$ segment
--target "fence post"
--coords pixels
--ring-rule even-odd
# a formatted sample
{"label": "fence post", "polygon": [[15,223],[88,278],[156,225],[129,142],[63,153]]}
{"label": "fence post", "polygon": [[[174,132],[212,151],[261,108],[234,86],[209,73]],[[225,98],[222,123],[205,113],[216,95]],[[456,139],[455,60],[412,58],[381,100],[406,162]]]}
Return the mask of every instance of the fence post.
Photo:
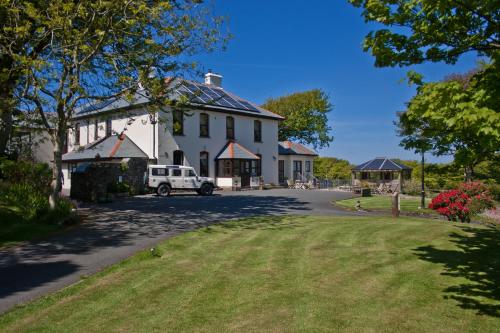
{"label": "fence post", "polygon": [[392,196],[392,216],[397,218],[400,214],[400,203],[399,192],[396,191]]}

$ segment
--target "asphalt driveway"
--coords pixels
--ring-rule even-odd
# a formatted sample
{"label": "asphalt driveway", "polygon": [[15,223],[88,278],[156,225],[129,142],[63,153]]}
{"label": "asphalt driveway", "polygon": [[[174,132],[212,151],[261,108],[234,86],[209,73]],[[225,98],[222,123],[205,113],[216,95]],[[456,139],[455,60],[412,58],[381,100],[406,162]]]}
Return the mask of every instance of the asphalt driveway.
{"label": "asphalt driveway", "polygon": [[135,253],[172,236],[204,226],[230,219],[259,215],[294,214],[319,215],[348,215],[357,214],[337,209],[331,205],[331,201],[351,197],[351,193],[314,190],[278,190],[231,192],[218,192],[212,197],[202,197],[191,194],[179,194],[164,199],[152,195],[129,198],[105,205],[84,207],[82,210],[88,217],[80,227],[47,240],[31,242],[22,246],[0,251],[0,313],[6,311],[16,305],[57,290],[76,282],[83,276],[90,275]]}

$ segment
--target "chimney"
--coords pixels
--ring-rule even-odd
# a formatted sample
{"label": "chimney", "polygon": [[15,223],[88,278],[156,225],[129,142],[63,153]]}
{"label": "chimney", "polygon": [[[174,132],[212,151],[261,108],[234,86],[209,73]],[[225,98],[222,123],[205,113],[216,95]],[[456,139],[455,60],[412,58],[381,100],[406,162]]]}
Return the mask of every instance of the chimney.
{"label": "chimney", "polygon": [[205,84],[215,86],[221,88],[222,86],[222,76],[218,74],[212,73],[210,69],[205,75]]}

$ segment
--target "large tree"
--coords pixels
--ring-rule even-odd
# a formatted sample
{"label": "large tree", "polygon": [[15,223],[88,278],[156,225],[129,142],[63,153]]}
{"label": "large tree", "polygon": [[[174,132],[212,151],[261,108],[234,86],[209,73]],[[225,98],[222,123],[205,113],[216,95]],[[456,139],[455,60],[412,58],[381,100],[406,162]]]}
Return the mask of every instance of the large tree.
{"label": "large tree", "polygon": [[346,160],[336,158],[332,157],[319,157],[314,160],[314,175],[319,178],[326,179],[350,179],[351,175],[351,171],[352,165]]}
{"label": "large tree", "polygon": [[290,140],[311,145],[315,148],[328,146],[333,139],[329,134],[331,129],[328,125],[328,120],[327,115],[333,108],[326,93],[318,89],[308,91],[295,93],[281,97],[268,99],[262,107],[286,118],[279,124],[279,141]]}
{"label": "large tree", "polygon": [[499,97],[492,86],[498,85],[498,63],[494,63],[477,72],[468,73],[463,75],[455,74],[440,82],[424,83],[417,79],[417,93],[407,105],[407,110],[399,115],[399,133],[403,138],[401,145],[407,149],[428,150],[437,155],[453,155],[456,163],[464,168],[465,179],[470,180],[474,175],[474,168],[483,161],[495,159],[500,149],[500,110]]}
{"label": "large tree", "polygon": [[392,66],[405,66],[421,63],[425,61],[455,63],[462,54],[471,51],[475,51],[482,55],[490,56],[500,50],[500,1],[494,0],[347,0],[355,6],[363,8],[363,16],[367,22],[375,22],[389,27],[371,31],[364,40],[364,51],[370,51],[376,60],[375,65],[379,67]]}
{"label": "large tree", "polygon": [[9,0],[0,0],[0,156],[4,154],[7,143],[12,130],[13,120],[13,115],[20,101],[14,97],[16,88],[20,84],[23,77],[23,73],[35,62],[48,44],[50,40],[49,32],[41,26],[40,22],[33,13],[43,9],[46,5],[46,1],[40,0],[27,1]]}
{"label": "large tree", "polygon": [[[54,147],[54,165],[51,195],[49,199],[51,207],[55,206],[61,185],[62,150],[65,144],[75,108],[85,103],[90,103],[114,97],[131,98],[141,87],[145,87],[152,101],[152,109],[165,103],[167,83],[162,79],[167,76],[174,76],[190,68],[195,68],[189,57],[198,52],[211,50],[225,40],[220,31],[221,19],[212,16],[208,8],[199,0],[162,1],[158,0],[112,1],[78,1],[52,0],[37,10],[29,10],[25,12],[28,20],[38,22],[38,30],[51,37],[35,62],[20,60],[23,67],[23,84],[18,91],[25,112],[35,112],[49,131]],[[21,2],[25,9],[30,9],[26,2]],[[53,116],[54,121],[50,121],[48,114]]]}

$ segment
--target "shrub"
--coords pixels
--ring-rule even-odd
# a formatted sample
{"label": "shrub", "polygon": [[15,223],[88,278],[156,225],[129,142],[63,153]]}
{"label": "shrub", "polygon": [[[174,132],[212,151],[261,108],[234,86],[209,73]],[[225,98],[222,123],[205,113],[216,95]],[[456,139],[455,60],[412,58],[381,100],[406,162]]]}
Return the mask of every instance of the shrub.
{"label": "shrub", "polygon": [[429,205],[429,208],[435,210],[440,214],[446,216],[451,221],[455,221],[459,220],[463,222],[469,222],[472,216],[480,213],[485,210],[494,208],[494,203],[485,185],[480,182],[461,183],[458,188],[441,193],[433,199]]}
{"label": "shrub", "polygon": [[10,184],[3,189],[0,197],[0,201],[10,209],[18,213],[26,220],[30,220],[38,218],[47,212],[49,208],[48,203],[48,198],[45,194],[40,192],[36,187],[30,184],[22,183],[15,184]]}

